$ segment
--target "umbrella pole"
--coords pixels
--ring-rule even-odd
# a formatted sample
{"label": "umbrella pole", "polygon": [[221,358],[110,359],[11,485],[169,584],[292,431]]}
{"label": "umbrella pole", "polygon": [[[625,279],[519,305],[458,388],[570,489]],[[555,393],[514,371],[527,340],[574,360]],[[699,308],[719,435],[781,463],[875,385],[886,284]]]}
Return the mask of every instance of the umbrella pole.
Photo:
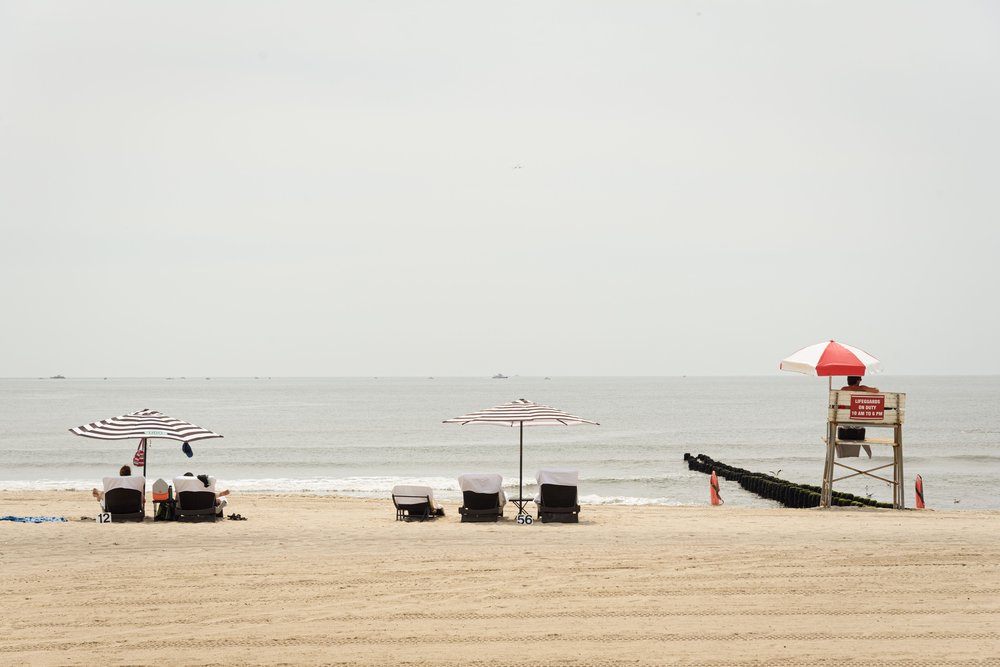
{"label": "umbrella pole", "polygon": [[143,461],[143,477],[146,478],[146,468],[150,447],[150,439],[147,439],[145,449]]}
{"label": "umbrella pole", "polygon": [[[523,421],[520,421],[520,436],[519,457],[520,461],[519,480],[519,499],[523,499]],[[523,500],[519,507],[519,514],[523,514]]]}

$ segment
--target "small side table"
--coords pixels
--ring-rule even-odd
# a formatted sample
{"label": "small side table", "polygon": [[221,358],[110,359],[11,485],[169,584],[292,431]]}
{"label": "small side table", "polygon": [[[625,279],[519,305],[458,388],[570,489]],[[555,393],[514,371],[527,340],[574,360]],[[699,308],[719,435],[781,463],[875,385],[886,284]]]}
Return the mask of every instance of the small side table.
{"label": "small side table", "polygon": [[529,498],[518,497],[514,498],[508,498],[508,500],[518,508],[518,515],[530,515],[530,513],[524,509],[527,504],[531,502],[534,502],[534,498]]}

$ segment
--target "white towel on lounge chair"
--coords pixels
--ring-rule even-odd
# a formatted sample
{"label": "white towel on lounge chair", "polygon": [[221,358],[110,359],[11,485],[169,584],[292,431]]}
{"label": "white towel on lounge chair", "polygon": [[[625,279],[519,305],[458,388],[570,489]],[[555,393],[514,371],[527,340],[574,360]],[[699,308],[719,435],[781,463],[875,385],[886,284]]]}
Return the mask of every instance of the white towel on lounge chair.
{"label": "white towel on lounge chair", "polygon": [[391,494],[395,503],[400,506],[413,505],[419,504],[425,502],[425,498],[429,501],[431,509],[435,510],[442,507],[434,500],[432,488],[428,486],[412,485],[397,485],[393,487]]}
{"label": "white towel on lounge chair", "polygon": [[136,476],[121,476],[105,477],[102,479],[105,492],[118,488],[133,489],[145,493],[145,478],[140,475]]}
{"label": "white towel on lounge chair", "polygon": [[173,482],[175,497],[182,492],[206,491],[215,493],[216,489],[216,479],[213,477],[208,477],[209,485],[207,488],[202,481],[195,477],[182,476],[174,478]]}
{"label": "white towel on lounge chair", "polygon": [[[137,490],[143,494],[143,505],[145,500],[145,486],[146,482],[144,477],[140,475],[134,476],[111,476],[102,478],[102,482],[105,494],[109,491],[120,488]],[[103,498],[100,502],[102,509],[106,507]]]}
{"label": "white towel on lounge chair", "polygon": [[502,476],[494,473],[467,473],[459,476],[458,479],[460,488],[463,492],[468,491],[483,494],[500,494],[500,506],[506,505],[506,497],[502,487]]}
{"label": "white towel on lounge chair", "polygon": [[[574,487],[578,486],[578,471],[574,469],[545,469],[537,472],[536,480],[540,488],[542,484],[551,484],[563,486],[570,486]],[[538,503],[541,499],[539,487],[539,494],[535,496],[534,502]]]}

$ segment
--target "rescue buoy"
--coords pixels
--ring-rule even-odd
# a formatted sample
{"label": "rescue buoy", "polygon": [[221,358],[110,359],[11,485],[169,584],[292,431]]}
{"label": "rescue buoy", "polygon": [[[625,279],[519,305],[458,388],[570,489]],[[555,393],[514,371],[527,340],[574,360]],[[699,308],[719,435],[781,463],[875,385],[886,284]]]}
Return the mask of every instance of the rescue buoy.
{"label": "rescue buoy", "polygon": [[714,506],[720,505],[724,503],[719,493],[719,484],[716,472],[713,470],[710,477],[711,499],[711,504]]}
{"label": "rescue buoy", "polygon": [[915,485],[916,499],[916,509],[924,509],[925,507],[923,485],[921,476],[918,474],[916,477]]}

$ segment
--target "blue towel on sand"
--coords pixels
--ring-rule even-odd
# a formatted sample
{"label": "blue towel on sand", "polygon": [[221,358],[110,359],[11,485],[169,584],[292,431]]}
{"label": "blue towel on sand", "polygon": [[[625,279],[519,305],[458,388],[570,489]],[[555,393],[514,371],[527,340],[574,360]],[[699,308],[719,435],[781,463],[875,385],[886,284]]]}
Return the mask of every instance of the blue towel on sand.
{"label": "blue towel on sand", "polygon": [[28,523],[61,522],[67,521],[64,517],[48,516],[18,517],[9,515],[0,517],[0,521],[10,521]]}

